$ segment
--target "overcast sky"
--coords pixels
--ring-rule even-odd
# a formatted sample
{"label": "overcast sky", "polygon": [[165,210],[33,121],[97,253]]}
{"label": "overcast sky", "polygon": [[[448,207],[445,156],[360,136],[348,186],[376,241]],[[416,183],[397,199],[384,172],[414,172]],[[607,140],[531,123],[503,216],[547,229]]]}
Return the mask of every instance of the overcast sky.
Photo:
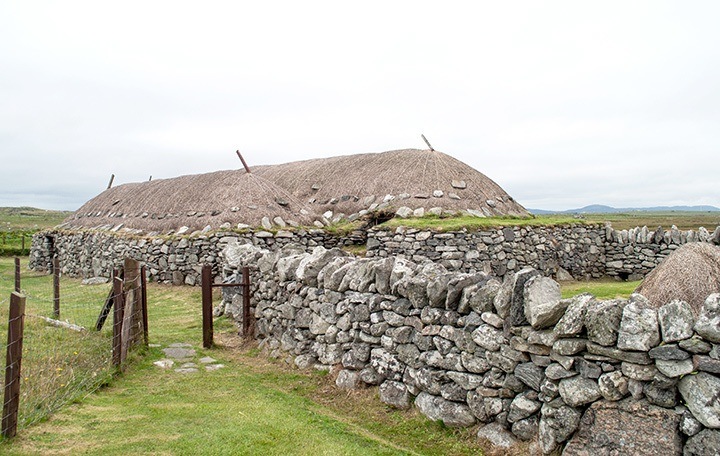
{"label": "overcast sky", "polygon": [[425,147],[419,135],[424,132],[435,149],[448,153],[488,175],[527,208],[566,209],[597,203],[619,207],[680,204],[720,206],[718,179],[720,131],[720,1],[471,1],[361,1],[136,2],[0,0],[0,206],[30,205],[43,208],[73,210],[105,188],[113,172],[116,184],[240,167],[235,150],[240,149],[251,166],[320,157]]}

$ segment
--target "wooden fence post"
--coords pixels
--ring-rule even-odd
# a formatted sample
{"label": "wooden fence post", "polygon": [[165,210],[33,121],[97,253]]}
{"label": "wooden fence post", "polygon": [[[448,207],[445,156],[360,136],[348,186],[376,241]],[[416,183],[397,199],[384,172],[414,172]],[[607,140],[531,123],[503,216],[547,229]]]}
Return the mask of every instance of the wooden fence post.
{"label": "wooden fence post", "polygon": [[22,355],[22,348],[24,325],[25,303],[26,297],[14,291],[11,296],[8,326],[8,340],[6,356],[6,361],[4,395],[4,403],[2,417],[2,435],[7,438],[16,436],[20,393],[20,375]]}
{"label": "wooden fence post", "polygon": [[16,257],[15,257],[14,261],[15,271],[15,291],[19,293],[20,293],[21,289],[21,277],[20,262],[20,258]]}
{"label": "wooden fence post", "polygon": [[56,255],[53,260],[53,292],[54,296],[53,303],[53,315],[56,320],[60,317],[60,274],[59,259]]}
{"label": "wooden fence post", "polygon": [[113,282],[113,305],[114,309],[113,316],[113,347],[112,351],[113,357],[113,365],[120,367],[122,362],[121,350],[122,344],[122,330],[124,306],[124,301],[123,280],[116,275]]}
{"label": "wooden fence post", "polygon": [[202,266],[201,276],[202,298],[203,335],[203,348],[211,348],[213,344],[213,327],[212,304],[212,266],[207,264]]}
{"label": "wooden fence post", "polygon": [[141,269],[141,299],[142,319],[143,327],[144,343],[146,347],[149,345],[148,314],[147,301],[147,287],[146,266],[142,264]]}
{"label": "wooden fence post", "polygon": [[243,336],[248,339],[250,336],[249,332],[250,328],[250,288],[249,267],[242,267],[242,291],[243,313]]}

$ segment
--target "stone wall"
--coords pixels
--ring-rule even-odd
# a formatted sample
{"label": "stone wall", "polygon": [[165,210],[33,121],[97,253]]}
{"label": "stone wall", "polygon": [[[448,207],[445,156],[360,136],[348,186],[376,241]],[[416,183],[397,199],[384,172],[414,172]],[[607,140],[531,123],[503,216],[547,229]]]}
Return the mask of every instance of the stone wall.
{"label": "stone wall", "polygon": [[30,254],[29,267],[36,270],[51,270],[52,255],[58,254],[62,273],[70,276],[86,278],[93,277],[109,277],[114,269],[122,266],[123,259],[128,257],[143,261],[147,268],[149,280],[162,283],[199,285],[202,264],[212,264],[217,269],[218,254],[230,242],[241,240],[266,248],[274,249],[290,243],[309,249],[319,246],[330,248],[354,241],[332,236],[322,230],[278,231],[274,233],[267,231],[249,231],[243,232],[223,231],[185,236],[163,237],[144,237],[130,236],[109,231],[87,230],[52,230],[36,234],[33,238]]}
{"label": "stone wall", "polygon": [[[696,317],[686,303],[677,300],[655,310],[642,296],[600,302],[588,294],[560,300],[559,284],[528,267],[507,275],[504,281],[484,273],[451,272],[436,262],[417,263],[396,257],[355,259],[336,249],[316,248],[309,254],[303,246],[286,246],[276,252],[232,242],[222,254],[226,279],[234,281],[241,265],[252,265],[254,331],[262,346],[272,354],[304,368],[340,369],[335,382],[341,388],[379,387],[380,400],[400,409],[414,405],[431,420],[441,420],[448,426],[478,426],[478,437],[503,447],[523,441],[545,454],[564,448],[563,454],[719,454],[720,442],[720,294],[711,295]],[[227,296],[218,310],[241,323],[240,297]]]}
{"label": "stone wall", "polygon": [[646,227],[627,230],[614,230],[611,226],[591,225],[573,225],[550,227],[503,227],[474,232],[461,231],[444,233],[422,230],[402,228],[391,231],[380,228],[368,232],[367,257],[382,257],[395,256],[416,261],[430,260],[441,264],[449,269],[467,272],[483,271],[502,277],[509,273],[514,273],[527,266],[540,270],[545,276],[560,277],[566,271],[576,279],[597,278],[606,276],[635,280],[643,277],[676,248],[688,242],[713,242],[720,245],[720,226],[711,234],[704,228],[694,231],[681,231],[673,226],[668,232],[660,228],[652,232]]}

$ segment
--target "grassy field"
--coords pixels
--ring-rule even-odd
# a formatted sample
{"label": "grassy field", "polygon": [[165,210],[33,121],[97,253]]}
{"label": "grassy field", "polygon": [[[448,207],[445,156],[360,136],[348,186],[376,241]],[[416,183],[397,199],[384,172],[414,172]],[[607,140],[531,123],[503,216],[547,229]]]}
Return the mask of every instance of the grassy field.
{"label": "grassy field", "polygon": [[[539,215],[527,218],[505,217],[480,218],[469,216],[447,217],[428,216],[420,218],[392,219],[380,225],[392,229],[401,226],[423,230],[454,231],[465,229],[474,231],[503,226],[552,226],[582,224],[603,224],[609,221],[615,229],[625,229],[646,226],[651,229],[661,226],[668,230],[673,224],[683,230],[691,229],[695,230],[702,226],[712,232],[720,223],[720,212],[672,212],[660,213],[605,214],[586,214],[579,218],[567,215]],[[357,227],[351,223],[346,223],[334,228],[339,232],[347,232]]]}
{"label": "grassy field", "polygon": [[69,216],[71,212],[63,211],[51,211],[28,207],[0,207],[0,256],[21,255],[28,255],[30,246],[32,234],[40,230],[56,226]]}

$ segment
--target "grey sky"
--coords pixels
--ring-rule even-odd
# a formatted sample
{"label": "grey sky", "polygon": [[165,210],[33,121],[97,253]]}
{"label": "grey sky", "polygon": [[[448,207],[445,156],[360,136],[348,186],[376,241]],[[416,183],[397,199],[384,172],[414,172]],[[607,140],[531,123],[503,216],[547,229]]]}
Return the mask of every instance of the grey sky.
{"label": "grey sky", "polygon": [[31,205],[45,208],[74,209],[104,189],[112,172],[121,183],[240,167],[234,151],[239,148],[251,165],[424,146],[419,135],[424,132],[435,148],[456,157],[488,175],[526,207],[564,209],[597,203],[619,206],[720,204],[717,177],[720,136],[720,3],[710,1],[496,2],[383,1],[345,2],[138,2],[0,1],[0,205]]}

